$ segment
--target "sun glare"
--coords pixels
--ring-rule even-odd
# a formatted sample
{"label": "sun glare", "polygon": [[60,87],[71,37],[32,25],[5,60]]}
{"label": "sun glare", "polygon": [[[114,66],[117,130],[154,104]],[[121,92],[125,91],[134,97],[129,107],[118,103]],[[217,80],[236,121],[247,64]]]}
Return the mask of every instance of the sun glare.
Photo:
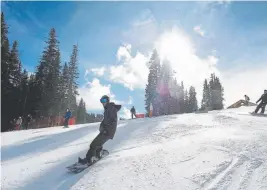
{"label": "sun glare", "polygon": [[159,53],[161,61],[168,61],[175,72],[175,76],[178,81],[185,81],[185,86],[188,87],[191,85],[195,86],[199,90],[201,90],[203,83],[204,79],[209,77],[212,72],[218,73],[216,66],[218,59],[213,56],[208,56],[204,59],[197,56],[195,48],[193,43],[187,35],[182,31],[176,28],[175,28],[170,31],[167,31],[161,35],[156,43],[156,48]]}

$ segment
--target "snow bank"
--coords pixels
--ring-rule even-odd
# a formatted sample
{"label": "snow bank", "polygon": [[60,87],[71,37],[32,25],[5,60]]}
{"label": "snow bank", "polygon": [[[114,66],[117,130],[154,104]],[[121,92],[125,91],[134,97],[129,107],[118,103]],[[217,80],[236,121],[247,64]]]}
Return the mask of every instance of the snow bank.
{"label": "snow bank", "polygon": [[250,116],[247,111],[252,111],[255,107],[241,107],[241,108],[198,114],[187,114],[120,121],[118,129],[114,140],[108,142],[104,147],[110,151],[110,155],[92,167],[78,174],[68,173],[65,167],[76,161],[79,156],[83,157],[86,153],[90,143],[98,132],[98,124],[88,124],[76,126],[66,129],[60,127],[2,133],[1,158],[1,165],[2,169],[1,184],[2,189],[18,189],[22,190],[51,189],[98,189],[119,189],[123,190],[128,189],[168,189],[180,190],[209,189],[227,189],[234,190],[241,189],[262,190],[267,189],[267,117]]}

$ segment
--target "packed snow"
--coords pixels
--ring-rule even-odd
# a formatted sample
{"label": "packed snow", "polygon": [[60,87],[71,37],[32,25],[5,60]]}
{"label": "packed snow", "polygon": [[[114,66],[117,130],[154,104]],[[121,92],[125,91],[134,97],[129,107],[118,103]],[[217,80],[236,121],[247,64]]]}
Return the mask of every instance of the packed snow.
{"label": "packed snow", "polygon": [[229,109],[221,111],[212,111],[208,113],[173,115],[154,118],[149,118],[119,121],[117,132],[114,139],[105,144],[105,148],[109,150],[110,155],[89,168],[78,174],[69,173],[66,166],[76,162],[78,157],[84,157],[91,142],[98,132],[99,123],[71,126],[67,128],[57,127],[1,133],[1,165],[2,169],[1,182],[1,189],[38,190],[70,189],[75,190],[81,189],[88,190],[108,190],[112,189],[117,190],[133,189],[138,190],[152,189],[169,190],[195,190],[199,189],[212,190],[239,190],[243,189],[256,190],[267,190],[267,117],[252,116],[248,112],[253,111],[255,107],[243,107],[236,109]]}

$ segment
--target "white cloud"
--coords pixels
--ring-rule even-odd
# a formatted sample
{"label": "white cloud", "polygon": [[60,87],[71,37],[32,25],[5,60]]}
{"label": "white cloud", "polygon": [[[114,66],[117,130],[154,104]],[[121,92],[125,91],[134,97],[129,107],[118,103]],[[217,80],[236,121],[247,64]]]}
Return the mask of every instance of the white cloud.
{"label": "white cloud", "polygon": [[104,67],[100,67],[102,68],[94,68],[90,70],[92,72],[97,76],[101,77],[102,76],[105,74],[106,68]]}
{"label": "white cloud", "polygon": [[111,90],[111,85],[103,85],[101,84],[99,79],[95,78],[91,81],[93,82],[89,82],[84,86],[78,89],[79,95],[78,99],[76,100],[79,101],[81,97],[85,101],[87,110],[96,110],[103,109],[102,104],[100,103],[100,99],[103,95],[107,95],[111,98],[109,99],[116,104],[122,105],[131,105],[133,101],[132,97],[130,95],[127,101],[125,101],[117,100],[114,94]]}
{"label": "white cloud", "polygon": [[131,53],[131,46],[132,48],[131,44],[126,44],[123,46],[119,47],[119,48],[117,52],[117,57],[118,61],[121,61],[122,59],[126,61],[129,61],[131,58],[130,51]]}
{"label": "white cloud", "polygon": [[200,35],[200,36],[205,37],[205,32],[202,27],[203,26],[199,25],[194,27],[194,31]]}
{"label": "white cloud", "polygon": [[88,82],[87,85],[82,87],[78,89],[79,94],[79,99],[82,98],[83,98],[86,104],[86,108],[92,110],[96,110],[101,109],[103,108],[101,102],[100,104],[100,99],[103,95],[107,95],[110,96],[112,102],[113,101],[118,101],[116,100],[115,100],[115,96],[111,91],[111,86],[109,85],[102,85],[99,80],[100,79],[95,78],[91,81],[93,82]]}
{"label": "white cloud", "polygon": [[108,77],[111,81],[119,83],[132,90],[135,88],[144,88],[147,80],[148,72],[147,63],[149,58],[138,51],[135,56],[131,56],[131,45],[126,45],[124,46],[119,47],[117,54],[118,61],[120,61],[120,65],[114,65],[109,67],[108,72]]}

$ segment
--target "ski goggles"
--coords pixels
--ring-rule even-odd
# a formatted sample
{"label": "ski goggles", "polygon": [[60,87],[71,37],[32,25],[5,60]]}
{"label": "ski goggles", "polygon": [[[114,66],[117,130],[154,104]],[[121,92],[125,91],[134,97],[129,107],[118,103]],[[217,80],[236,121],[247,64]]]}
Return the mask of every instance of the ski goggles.
{"label": "ski goggles", "polygon": [[100,101],[102,103],[107,103],[108,101],[108,99],[106,98],[101,98]]}

